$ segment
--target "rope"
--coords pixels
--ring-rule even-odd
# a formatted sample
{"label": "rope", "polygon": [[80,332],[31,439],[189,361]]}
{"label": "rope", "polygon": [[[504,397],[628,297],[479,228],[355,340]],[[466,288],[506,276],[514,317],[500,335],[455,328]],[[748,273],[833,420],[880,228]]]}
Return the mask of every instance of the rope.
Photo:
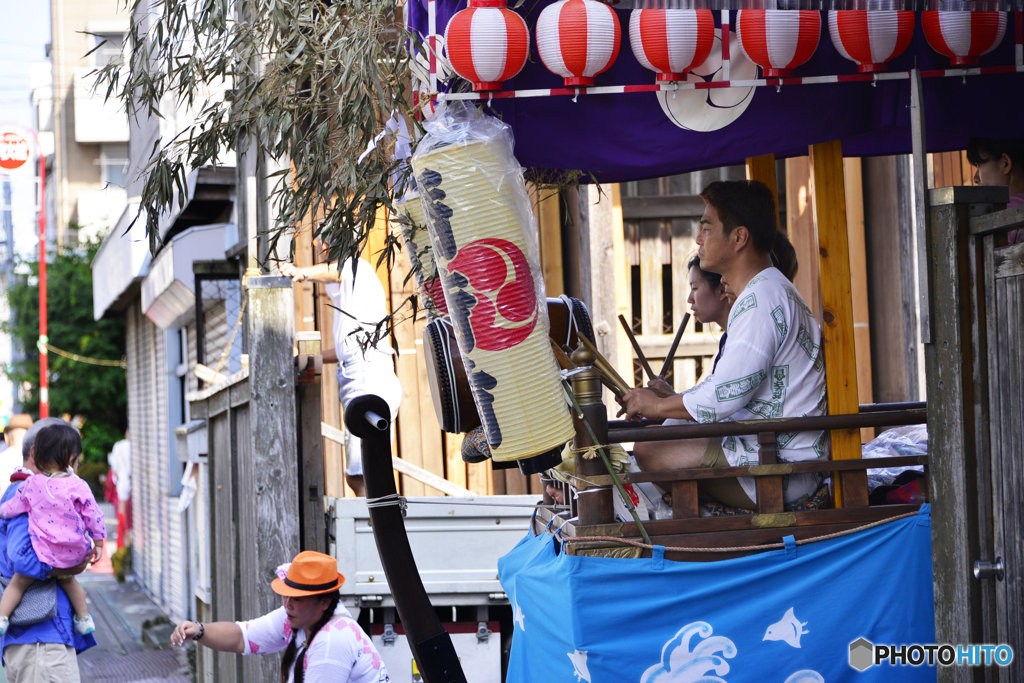
{"label": "rope", "polygon": [[513,508],[548,509],[555,510],[569,510],[569,505],[522,504],[512,504],[477,502],[456,502],[451,499],[447,498],[442,500],[432,501],[419,500],[407,501],[407,503],[418,504],[453,505],[473,507],[490,507]]}
{"label": "rope", "polygon": [[585,459],[593,459],[599,457],[601,449],[607,448],[607,446],[601,445],[593,445],[580,448],[575,448],[571,449],[572,453],[580,455]]}
{"label": "rope", "polygon": [[371,509],[384,507],[397,506],[401,509],[402,516],[405,517],[407,512],[407,500],[399,494],[396,493],[377,498],[367,498],[367,508]]}
{"label": "rope", "polygon": [[238,330],[243,320],[247,299],[245,292],[243,283],[243,290],[241,298],[242,302],[239,315],[229,340],[214,370],[218,375],[228,356],[231,349]]}
{"label": "rope", "polygon": [[[721,553],[785,548],[785,542],[759,545],[717,548],[675,547],[665,547],[666,552],[702,552]],[[840,537],[901,519],[918,515],[918,512],[912,512],[894,517],[881,520],[848,530],[811,538],[796,540],[796,545],[804,545]],[[585,537],[563,537],[563,543],[572,543],[590,541],[601,541],[619,543],[653,551],[655,546],[628,539],[604,536],[587,536]]]}
{"label": "rope", "polygon": [[118,367],[123,369],[127,368],[126,360],[123,359],[118,361],[94,358],[83,356],[66,351],[49,344],[46,337],[40,337],[37,343],[41,353],[46,353],[46,351],[51,351],[60,356],[76,362],[108,367]]}

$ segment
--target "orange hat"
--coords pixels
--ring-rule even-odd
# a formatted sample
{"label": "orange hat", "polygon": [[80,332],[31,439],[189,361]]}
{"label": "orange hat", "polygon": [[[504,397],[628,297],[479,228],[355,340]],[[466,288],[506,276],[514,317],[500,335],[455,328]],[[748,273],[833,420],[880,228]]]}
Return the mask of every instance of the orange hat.
{"label": "orange hat", "polygon": [[290,566],[284,579],[276,578],[271,585],[272,590],[281,596],[298,597],[325,594],[338,590],[344,583],[345,577],[337,571],[337,560],[329,555],[313,551],[303,551],[296,556]]}
{"label": "orange hat", "polygon": [[23,429],[27,430],[32,427],[33,422],[30,415],[26,414],[15,414],[10,419],[10,420],[4,429],[4,432],[15,429]]}

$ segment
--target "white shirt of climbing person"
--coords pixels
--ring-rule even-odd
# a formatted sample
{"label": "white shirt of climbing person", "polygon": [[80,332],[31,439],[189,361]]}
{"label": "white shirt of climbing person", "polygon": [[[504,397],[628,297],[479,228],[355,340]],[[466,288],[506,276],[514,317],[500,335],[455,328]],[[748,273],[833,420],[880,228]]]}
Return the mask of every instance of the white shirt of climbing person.
{"label": "white shirt of climbing person", "polygon": [[188,640],[215,650],[246,655],[263,655],[284,651],[281,667],[281,680],[290,683],[391,683],[386,668],[371,640],[341,603],[339,590],[345,579],[337,570],[336,560],[328,555],[304,550],[292,562],[279,567],[271,588],[282,597],[283,607],[250,621],[204,623],[184,621],[177,625],[171,640],[174,645],[181,645]]}

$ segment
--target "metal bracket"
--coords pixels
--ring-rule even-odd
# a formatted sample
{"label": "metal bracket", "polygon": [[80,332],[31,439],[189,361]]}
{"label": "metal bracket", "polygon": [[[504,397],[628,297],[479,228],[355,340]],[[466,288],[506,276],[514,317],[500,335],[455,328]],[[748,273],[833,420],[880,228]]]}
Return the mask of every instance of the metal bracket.
{"label": "metal bracket", "polygon": [[397,639],[397,635],[395,632],[392,624],[384,624],[384,632],[382,636],[382,641],[384,646],[393,646]]}
{"label": "metal bracket", "polygon": [[751,521],[754,527],[763,528],[779,528],[793,526],[797,523],[796,516],[792,513],[774,513],[772,514],[762,514],[754,515]]}
{"label": "metal bracket", "polygon": [[476,634],[478,643],[486,643],[488,639],[492,632],[487,626],[487,622],[480,621],[482,622],[478,622],[478,629]]}
{"label": "metal bracket", "polygon": [[379,595],[365,595],[359,597],[359,607],[371,607],[380,605],[383,601],[383,597]]}
{"label": "metal bracket", "polygon": [[764,465],[754,465],[749,467],[748,471],[751,476],[768,476],[789,475],[793,473],[793,468],[791,464],[768,464]]}

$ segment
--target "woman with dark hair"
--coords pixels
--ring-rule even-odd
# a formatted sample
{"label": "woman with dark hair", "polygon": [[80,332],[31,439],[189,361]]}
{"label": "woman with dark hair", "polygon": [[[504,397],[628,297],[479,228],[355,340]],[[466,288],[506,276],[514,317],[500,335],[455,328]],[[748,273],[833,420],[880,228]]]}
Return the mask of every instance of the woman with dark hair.
{"label": "woman with dark hair", "polygon": [[271,654],[284,650],[279,683],[389,683],[390,677],[373,644],[340,601],[340,588],[346,578],[337,571],[337,562],[332,556],[306,550],[296,556],[291,564],[279,566],[276,579],[271,584],[272,590],[282,596],[283,607],[251,621],[202,623],[187,621],[179,623],[170,639],[179,646],[188,638],[214,650],[243,654]]}
{"label": "woman with dark hair", "polygon": [[[967,159],[975,168],[973,179],[975,185],[984,186],[1008,186],[1011,197],[1007,209],[1024,205],[1024,140],[980,138],[970,138],[967,147]],[[1008,243],[1013,244],[1024,241],[1024,230],[1009,232]]]}

